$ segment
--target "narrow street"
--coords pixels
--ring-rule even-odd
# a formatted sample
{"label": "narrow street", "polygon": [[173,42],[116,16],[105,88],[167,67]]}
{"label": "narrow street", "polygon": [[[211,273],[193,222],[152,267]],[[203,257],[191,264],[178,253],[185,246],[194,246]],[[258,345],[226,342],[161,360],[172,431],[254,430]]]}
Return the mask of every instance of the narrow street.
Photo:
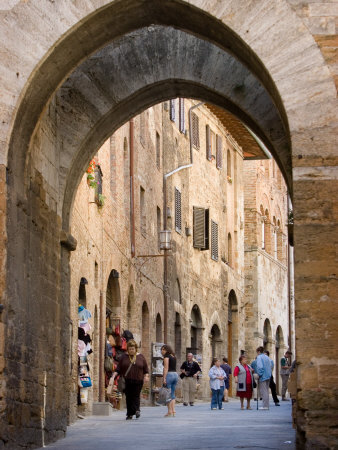
{"label": "narrow street", "polygon": [[295,449],[295,432],[292,427],[291,418],[291,402],[281,402],[281,406],[277,407],[270,401],[270,411],[256,410],[253,402],[253,410],[239,410],[239,400],[232,400],[224,406],[224,411],[211,411],[208,403],[198,403],[193,407],[185,407],[181,404],[176,406],[176,418],[165,418],[166,407],[146,407],[142,408],[140,420],[125,421],[125,412],[114,412],[111,417],[93,416],[78,421],[68,428],[67,437],[57,443],[47,446],[48,449],[64,449],[99,450],[112,449],[116,450],[143,449],[151,450],[194,449],[291,449]]}

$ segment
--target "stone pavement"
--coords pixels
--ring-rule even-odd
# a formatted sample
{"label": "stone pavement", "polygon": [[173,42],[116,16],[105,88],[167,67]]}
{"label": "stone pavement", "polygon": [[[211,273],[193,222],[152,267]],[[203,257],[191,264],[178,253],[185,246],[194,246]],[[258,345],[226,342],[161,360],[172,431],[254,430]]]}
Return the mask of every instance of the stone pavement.
{"label": "stone pavement", "polygon": [[281,406],[277,407],[270,401],[270,411],[258,410],[254,409],[241,411],[239,405],[239,400],[231,399],[229,403],[224,403],[224,410],[210,411],[210,404],[204,403],[196,403],[194,407],[185,407],[180,404],[176,406],[176,418],[165,418],[166,408],[162,407],[143,407],[141,411],[141,419],[129,421],[125,421],[125,412],[115,411],[112,416],[91,416],[83,420],[79,420],[68,428],[67,437],[45,448],[51,449],[70,450],[134,450],[213,449],[286,449],[293,450],[295,446],[295,434],[291,422],[291,402],[281,402]]}

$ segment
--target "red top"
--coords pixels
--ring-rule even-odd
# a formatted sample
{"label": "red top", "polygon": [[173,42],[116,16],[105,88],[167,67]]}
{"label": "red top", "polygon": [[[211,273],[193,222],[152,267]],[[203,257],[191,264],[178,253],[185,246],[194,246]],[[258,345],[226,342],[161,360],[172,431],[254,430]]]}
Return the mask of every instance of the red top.
{"label": "red top", "polygon": [[[251,384],[251,372],[248,366],[246,364],[242,366],[245,368],[246,372],[246,385]],[[234,376],[238,376],[239,371],[239,367],[237,366],[236,366],[233,374]]]}

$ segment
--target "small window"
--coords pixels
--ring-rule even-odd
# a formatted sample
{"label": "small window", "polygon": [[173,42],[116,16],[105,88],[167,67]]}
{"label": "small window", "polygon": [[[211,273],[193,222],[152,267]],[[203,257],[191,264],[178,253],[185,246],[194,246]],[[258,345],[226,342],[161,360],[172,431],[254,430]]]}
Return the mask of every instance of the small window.
{"label": "small window", "polygon": [[161,156],[160,145],[160,136],[158,132],[156,132],[156,164],[158,169],[160,169]]}
{"label": "small window", "polygon": [[95,260],[94,273],[94,284],[97,289],[98,287],[98,264]]}
{"label": "small window", "polygon": [[192,113],[191,116],[192,137],[192,144],[198,149],[200,148],[199,129],[199,117],[194,113]]}
{"label": "small window", "polygon": [[175,99],[171,100],[170,101],[170,110],[169,112],[170,120],[174,122],[175,120]]}
{"label": "small window", "polygon": [[214,261],[218,261],[218,224],[212,220],[211,221],[211,257]]}
{"label": "small window", "polygon": [[185,99],[181,98],[179,100],[179,131],[182,133],[186,132],[185,131],[185,115],[184,100]]}
{"label": "small window", "polygon": [[181,193],[176,187],[175,189],[175,230],[179,233],[181,233],[182,229],[181,207]]}
{"label": "small window", "polygon": [[145,235],[146,233],[146,225],[145,202],[145,191],[141,186],[140,189],[140,229],[142,234]]}
{"label": "small window", "polygon": [[217,169],[221,169],[222,167],[222,138],[218,135],[216,135],[216,165]]}
{"label": "small window", "polygon": [[201,250],[205,250],[209,249],[209,210],[201,207],[193,207],[193,247]]}
{"label": "small window", "polygon": [[157,235],[158,247],[158,251],[160,251],[160,240],[161,222],[161,210],[157,205]]}
{"label": "small window", "polygon": [[103,192],[103,174],[100,165],[97,165],[95,169],[95,180],[96,184],[95,193],[95,201],[99,207],[103,205],[103,200],[102,196]]}
{"label": "small window", "polygon": [[232,174],[231,167],[231,154],[229,148],[227,151],[227,175],[228,181],[231,181]]}
{"label": "small window", "polygon": [[211,154],[212,156],[211,149],[211,142],[210,129],[209,125],[206,125],[206,159],[210,161],[211,159]]}
{"label": "small window", "polygon": [[232,257],[232,238],[230,233],[228,233],[228,253],[227,257],[229,266],[232,267],[233,258]]}

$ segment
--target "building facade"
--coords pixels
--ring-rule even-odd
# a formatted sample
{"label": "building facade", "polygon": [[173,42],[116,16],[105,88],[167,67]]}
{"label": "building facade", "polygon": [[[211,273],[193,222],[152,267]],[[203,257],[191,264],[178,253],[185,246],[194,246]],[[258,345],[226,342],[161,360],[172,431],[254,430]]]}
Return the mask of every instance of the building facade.
{"label": "building facade", "polygon": [[[151,366],[151,342],[168,342],[175,350],[179,365],[184,361],[187,351],[191,351],[201,363],[203,372],[199,397],[209,398],[208,370],[213,356],[228,357],[230,364],[235,365],[241,350],[246,350],[253,359],[255,346],[264,344],[263,327],[264,317],[282,327],[286,343],[288,338],[286,246],[286,188],[276,164],[271,160],[245,160],[245,153],[226,128],[226,121],[213,114],[207,105],[185,99],[175,99],[149,108],[119,129],[99,150],[81,181],[74,201],[71,230],[78,243],[71,259],[72,318],[75,325],[78,303],[82,304],[92,312],[93,354],[89,357],[94,381],[87,408],[99,397],[99,322],[104,319],[104,327],[130,329]],[[271,221],[266,217],[266,230],[278,230],[278,255],[259,249],[261,227],[259,223],[261,203],[271,211]],[[171,230],[171,249],[164,252],[160,247],[160,230]],[[262,267],[249,250],[255,248],[272,266]],[[248,207],[256,209],[256,225],[249,225]],[[77,379],[76,364],[76,338],[73,344],[74,387]],[[265,200],[273,191],[275,197],[273,210]],[[76,413],[76,389],[73,390],[72,415]],[[255,180],[255,190],[249,188],[249,177]],[[100,316],[100,299],[106,313],[105,317]],[[254,277],[256,285],[254,289],[247,282]],[[90,174],[94,177],[94,185],[90,185]],[[275,343],[269,334],[269,345]]]}

